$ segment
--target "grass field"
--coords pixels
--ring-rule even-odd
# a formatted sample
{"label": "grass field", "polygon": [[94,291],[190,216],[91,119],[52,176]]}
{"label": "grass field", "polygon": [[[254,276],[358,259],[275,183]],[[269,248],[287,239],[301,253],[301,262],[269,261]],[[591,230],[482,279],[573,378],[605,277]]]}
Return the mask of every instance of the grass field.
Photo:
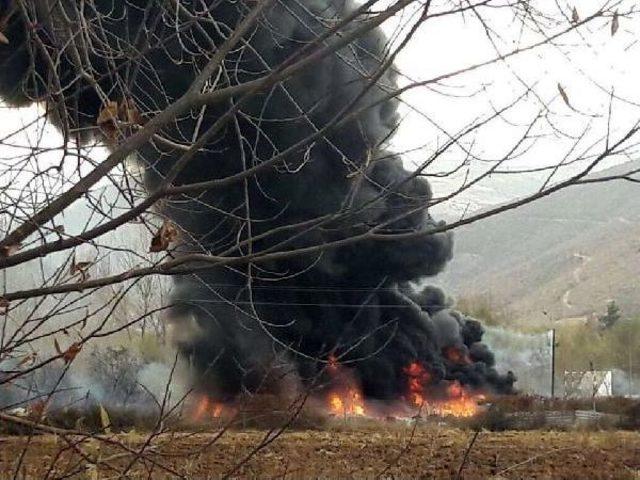
{"label": "grass field", "polygon": [[[49,435],[0,437],[0,478],[12,478],[23,450],[27,448],[16,478],[76,478],[93,480],[107,478],[180,478],[220,478],[228,475],[232,478],[408,478],[443,479],[636,479],[640,478],[640,432],[605,431],[599,432],[556,432],[552,431],[504,432],[479,432],[459,477],[460,466],[474,433],[449,427],[424,425],[414,430],[408,426],[380,424],[376,426],[335,425],[324,430],[285,432],[246,461],[251,452],[265,440],[266,431],[228,431],[218,438],[215,433],[180,433],[159,435],[145,448],[143,461],[131,462],[147,437],[134,433],[115,435],[111,438],[129,447],[131,452],[93,440]],[[121,471],[129,464],[134,464],[124,477],[115,474],[113,467]],[[97,458],[100,464],[97,468],[94,464]]]}

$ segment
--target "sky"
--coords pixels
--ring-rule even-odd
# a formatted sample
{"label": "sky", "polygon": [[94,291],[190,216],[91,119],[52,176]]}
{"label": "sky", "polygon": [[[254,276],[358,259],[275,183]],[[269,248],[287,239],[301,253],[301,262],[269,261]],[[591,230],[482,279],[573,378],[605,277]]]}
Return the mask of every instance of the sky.
{"label": "sky", "polygon": [[[473,120],[485,117],[496,109],[503,108],[524,93],[527,85],[533,91],[501,118],[477,131],[466,143],[480,157],[488,161],[471,161],[470,172],[477,174],[494,165],[491,161],[503,157],[513,146],[535,116],[541,114],[545,116],[533,131],[537,140],[527,142],[519,149],[517,157],[502,166],[509,170],[555,165],[569,152],[577,137],[584,133],[578,151],[604,137],[609,126],[613,140],[640,119],[640,64],[638,60],[638,33],[636,16],[619,17],[619,27],[615,35],[611,34],[612,16],[580,27],[551,46],[545,46],[452,78],[434,88],[419,87],[405,94],[404,121],[393,141],[394,149],[401,151],[424,147],[404,155],[408,166],[419,164],[451,135],[459,131]],[[543,38],[514,19],[513,8],[479,10],[487,22],[487,26],[497,32],[491,43],[482,24],[472,15],[452,15],[428,20],[398,60],[399,69],[414,81],[423,81],[496,58],[496,47],[501,55],[540,42]],[[444,214],[503,202],[538,189],[546,175],[495,176],[444,207]],[[549,1],[533,1],[531,5],[545,7],[545,15],[553,20],[546,32],[556,33],[569,26],[573,6]],[[444,195],[460,186],[466,172],[464,168],[457,176],[431,180],[437,195]],[[579,17],[584,18],[596,12],[603,4],[612,2],[581,0],[576,7]],[[446,171],[448,166],[459,164],[467,155],[459,149],[434,166],[433,171]],[[602,163],[600,169],[634,158],[618,156]],[[576,172],[576,168],[562,168],[556,179],[560,179]],[[571,107],[566,105],[559,92],[558,84],[565,90]],[[623,12],[633,2],[620,2],[619,11]],[[387,31],[391,34],[396,26],[388,24]],[[611,102],[612,90],[619,99]]]}
{"label": "sky", "polygon": [[[517,150],[517,157],[502,166],[510,170],[555,165],[569,152],[577,137],[584,134],[577,150],[600,141],[609,127],[613,139],[640,118],[640,64],[638,57],[636,18],[620,16],[617,35],[611,36],[611,17],[597,20],[560,39],[555,45],[542,47],[451,78],[434,86],[414,88],[404,94],[401,112],[403,120],[391,144],[392,149],[401,153],[408,169],[420,164],[457,132],[524,94],[526,85],[533,91],[502,116],[462,140],[465,149],[454,148],[431,166],[429,173],[445,172],[465,161],[469,163],[453,175],[431,179],[436,196],[443,196],[459,188],[464,181],[490,168],[510,150],[536,115],[544,115],[532,131],[536,138],[526,142]],[[492,43],[487,36],[484,27],[472,14],[443,16],[428,20],[397,59],[397,68],[401,73],[399,84],[426,80],[496,58],[496,48],[503,54],[539,41],[541,36],[514,19],[513,8],[493,8],[479,11],[489,22],[485,25],[498,33]],[[60,135],[50,126],[42,130],[42,124],[28,126],[38,114],[38,107],[19,110],[1,108],[0,137],[5,140],[0,149],[0,160],[3,164],[2,182],[20,194],[21,178],[9,169],[17,155],[23,154],[29,146],[38,143],[54,147],[61,144]],[[472,210],[507,201],[531,192],[541,186],[544,175],[494,175],[461,195],[436,208],[437,215],[450,219]],[[531,1],[531,5],[544,7],[549,25],[548,32],[560,31],[569,25],[573,6],[548,0]],[[393,38],[417,18],[413,9],[385,24],[384,29]],[[581,0],[576,8],[581,19],[587,17],[608,1]],[[59,152],[52,151],[39,154],[38,165],[51,165],[59,162]],[[41,186],[51,193],[61,192],[66,186],[60,182]],[[105,148],[93,148],[90,154],[97,162],[108,153]],[[634,158],[618,156],[602,164],[601,168]],[[556,178],[561,179],[583,164],[561,169]],[[570,102],[568,107],[559,94],[558,85],[562,86]],[[440,11],[446,2],[433,2],[433,13]],[[618,7],[621,12],[634,2],[623,0]],[[612,89],[618,99],[611,103],[611,120],[608,116]],[[5,138],[21,126],[26,126],[20,134]],[[467,150],[478,158],[469,157]],[[491,5],[502,5],[498,0]]]}

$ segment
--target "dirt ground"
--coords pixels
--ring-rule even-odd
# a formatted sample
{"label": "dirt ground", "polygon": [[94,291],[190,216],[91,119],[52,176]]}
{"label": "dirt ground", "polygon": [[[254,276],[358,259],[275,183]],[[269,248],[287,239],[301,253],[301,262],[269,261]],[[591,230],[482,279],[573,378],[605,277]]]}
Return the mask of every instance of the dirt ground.
{"label": "dirt ground", "polygon": [[[111,478],[181,478],[224,478],[362,478],[487,479],[640,479],[640,432],[480,432],[470,452],[461,475],[457,477],[463,458],[474,432],[435,426],[421,426],[412,434],[411,427],[397,426],[374,428],[336,427],[321,431],[293,431],[284,433],[255,454],[250,460],[244,461],[265,439],[265,431],[228,431],[219,437],[214,433],[180,434],[163,434],[153,439],[144,451],[144,461],[132,462],[135,452],[140,451],[146,437],[135,433],[115,435],[109,438],[129,448],[129,453],[115,445],[109,446],[95,440],[47,435],[28,437],[0,437],[0,478],[76,478],[93,480]],[[122,477],[110,468],[121,470],[133,464]],[[92,464],[99,457],[99,468]]]}

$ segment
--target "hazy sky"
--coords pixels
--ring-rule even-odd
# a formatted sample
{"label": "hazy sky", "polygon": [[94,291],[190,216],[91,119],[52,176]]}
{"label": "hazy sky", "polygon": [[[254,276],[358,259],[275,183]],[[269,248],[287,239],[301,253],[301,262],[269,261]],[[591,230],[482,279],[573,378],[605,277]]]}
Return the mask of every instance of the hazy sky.
{"label": "hazy sky", "polygon": [[[485,117],[495,109],[505,106],[524,93],[525,85],[533,88],[533,93],[499,119],[484,127],[464,141],[464,145],[485,161],[472,161],[469,168],[472,175],[482,171],[512,148],[514,139],[519,137],[534,116],[541,113],[546,116],[535,127],[536,140],[525,143],[519,151],[518,158],[505,166],[511,169],[554,164],[560,161],[580,134],[584,133],[581,148],[600,140],[606,131],[611,88],[620,99],[613,102],[611,128],[613,138],[640,118],[640,65],[633,18],[620,18],[620,30],[612,38],[609,18],[597,20],[564,37],[557,44],[540,48],[450,79],[434,88],[419,87],[404,94],[403,121],[392,143],[392,148],[403,153],[408,167],[421,162],[452,135],[476,119]],[[522,27],[514,18],[512,9],[480,10],[499,36],[492,45],[479,21],[472,15],[451,15],[429,20],[398,59],[398,68],[406,77],[399,82],[420,81],[468,67],[496,57],[496,46],[502,54],[540,41],[542,37]],[[445,213],[462,211],[470,203],[471,208],[504,201],[540,186],[540,176],[508,176],[492,177],[445,207]],[[40,129],[32,127],[6,141],[0,152],[5,171],[15,156],[24,155],[26,148],[39,142]],[[1,108],[0,134],[1,138],[32,121],[36,114],[36,108],[19,111]],[[533,1],[532,5],[545,5],[547,16],[558,21],[548,31],[554,33],[568,27],[572,6],[551,1]],[[453,178],[431,179],[437,195],[443,195],[461,185],[466,168]],[[429,171],[433,173],[446,170],[465,159],[466,154],[460,149],[454,149]],[[592,13],[605,1],[581,0],[577,8],[581,19]],[[413,19],[409,11],[384,27],[390,36],[397,33],[397,27]],[[60,144],[60,136],[49,127],[43,134],[44,143],[53,147]],[[2,178],[18,189],[20,180],[15,174],[5,172]],[[40,154],[40,161],[58,162],[59,152]],[[565,89],[573,109],[569,108],[558,94],[558,83]],[[91,155],[98,160],[106,154],[105,149],[95,149]],[[604,165],[629,160],[619,156]],[[53,193],[63,185],[47,185]],[[634,2],[623,0],[620,10]]]}
{"label": "hazy sky", "polygon": [[[580,134],[584,135],[577,152],[605,136],[612,88],[619,99],[612,103],[611,131],[613,139],[640,119],[640,64],[638,57],[636,18],[620,18],[617,34],[611,37],[611,17],[597,20],[561,38],[555,43],[455,77],[432,89],[421,87],[408,92],[403,98],[414,110],[405,107],[406,117],[393,143],[397,150],[416,148],[426,143],[425,148],[406,154],[407,160],[419,164],[439,145],[474,119],[485,117],[497,108],[502,108],[524,93],[527,85],[535,92],[500,118],[467,139],[466,145],[473,145],[473,151],[488,160],[501,158],[512,148],[514,139],[519,138],[533,117],[540,113],[545,115],[534,131],[538,138],[523,145],[517,158],[505,166],[512,169],[553,165],[562,160]],[[496,49],[503,55],[543,40],[542,36],[522,27],[511,9],[482,9],[489,27],[499,34],[490,42],[481,23],[472,15],[452,15],[431,20],[419,31],[410,47],[399,57],[400,70],[413,80],[422,81],[484,62],[497,56]],[[540,176],[515,177],[511,175],[491,179],[455,203],[501,201],[540,185]],[[545,15],[558,21],[546,33],[558,32],[569,27],[572,5],[535,1],[530,5],[546,7]],[[578,14],[582,19],[594,13],[605,1],[582,0],[576,3]],[[461,171],[457,181],[433,179],[437,194],[442,194],[459,185],[464,175]],[[462,150],[456,150],[436,170],[445,170],[447,165],[456,164],[465,158]],[[489,168],[493,163],[472,162],[472,172]],[[573,110],[566,106],[559,93],[558,84],[565,90]],[[619,157],[602,164],[601,168],[631,159]],[[620,2],[619,11],[623,11],[634,2]],[[565,174],[574,171],[567,167]],[[393,25],[386,28],[392,33]]]}

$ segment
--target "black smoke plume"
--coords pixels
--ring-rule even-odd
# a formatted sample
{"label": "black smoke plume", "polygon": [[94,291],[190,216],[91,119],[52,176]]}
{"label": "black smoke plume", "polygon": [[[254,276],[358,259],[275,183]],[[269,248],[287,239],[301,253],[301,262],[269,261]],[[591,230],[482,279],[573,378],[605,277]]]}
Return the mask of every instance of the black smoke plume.
{"label": "black smoke plume", "polygon": [[[492,353],[482,342],[483,330],[480,323],[453,310],[442,290],[414,287],[441,270],[452,255],[452,236],[448,233],[393,240],[393,234],[417,232],[438,224],[425,210],[433,196],[428,181],[405,170],[401,159],[383,147],[398,125],[397,101],[385,97],[397,84],[393,68],[370,82],[389,54],[386,37],[376,28],[335,53],[309,65],[303,72],[242,102],[237,115],[190,162],[173,183],[178,185],[224,178],[265,161],[326,126],[350,103],[362,113],[254,176],[221,189],[172,199],[161,210],[186,232],[181,253],[206,252],[216,256],[245,240],[234,256],[270,250],[293,250],[344,240],[378,226],[387,239],[370,239],[289,257],[277,257],[251,265],[220,268],[175,278],[173,322],[179,348],[193,366],[201,388],[224,397],[273,385],[268,374],[275,364],[291,367],[301,382],[316,378],[333,355],[352,368],[368,398],[397,399],[406,393],[406,365],[417,361],[428,370],[435,386],[443,380],[456,380],[473,388],[510,392],[515,378],[497,374]],[[4,31],[11,43],[0,47],[0,93],[5,100],[18,105],[46,99],[53,120],[68,130],[94,127],[105,97],[116,100],[131,99],[143,113],[160,111],[187,91],[197,73],[255,3],[251,1],[180,1],[180,12],[147,0],[75,2],[32,1],[24,12],[10,0],[2,0]],[[258,79],[300,50],[358,6],[351,0],[279,0],[265,10],[256,27],[226,56],[224,67],[207,88],[223,88]],[[192,111],[161,132],[171,142],[189,144],[196,129],[203,133],[241,98]],[[146,184],[152,191],[182,153],[168,142],[150,142],[137,153],[147,167]],[[69,41],[79,31],[78,16],[95,29],[81,40]],[[81,67],[98,79],[95,87],[78,74]],[[342,36],[363,24],[360,19],[342,30]],[[336,34],[322,43],[329,46],[341,36]],[[55,76],[49,60],[56,57]]]}

